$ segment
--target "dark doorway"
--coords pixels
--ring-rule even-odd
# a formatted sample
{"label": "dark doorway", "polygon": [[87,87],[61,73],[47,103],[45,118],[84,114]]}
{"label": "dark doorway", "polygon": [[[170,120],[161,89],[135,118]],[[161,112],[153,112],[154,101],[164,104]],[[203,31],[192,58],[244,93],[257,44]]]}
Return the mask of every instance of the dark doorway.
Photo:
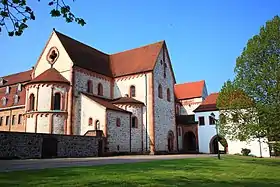
{"label": "dark doorway", "polygon": [[99,140],[98,143],[98,155],[99,157],[102,156],[103,150],[103,140]]}
{"label": "dark doorway", "polygon": [[[212,154],[216,154],[218,153],[219,150],[221,154],[222,153],[225,153],[223,154],[227,153],[228,146],[227,143],[226,139],[222,137],[215,136],[211,139],[210,144],[210,153]],[[219,149],[219,143],[220,141],[220,146],[221,146],[223,147],[220,147],[220,150]]]}
{"label": "dark doorway", "polygon": [[196,151],[197,144],[196,143],[196,137],[194,133],[190,131],[186,132],[184,135],[183,148],[185,152],[192,152]]}
{"label": "dark doorway", "polygon": [[44,139],[43,137],[42,148],[42,158],[50,158],[57,157],[57,143],[58,143],[56,138],[52,137],[45,137]]}

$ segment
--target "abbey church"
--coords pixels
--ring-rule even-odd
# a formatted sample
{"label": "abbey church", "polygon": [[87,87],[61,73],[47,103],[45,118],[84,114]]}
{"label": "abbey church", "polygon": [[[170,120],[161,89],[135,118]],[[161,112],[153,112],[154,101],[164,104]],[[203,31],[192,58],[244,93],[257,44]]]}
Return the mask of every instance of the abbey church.
{"label": "abbey church", "polygon": [[[187,151],[211,153],[216,153],[218,148],[213,123],[210,117],[210,113],[217,112],[216,103],[218,93],[208,94],[205,81],[200,81],[181,84],[176,84],[173,68],[166,43],[162,41],[137,48],[113,54],[106,54],[57,31],[53,30],[38,60],[32,69],[0,78],[0,131],[10,131],[36,133],[58,134],[88,136],[92,136],[95,131],[100,131],[106,140],[106,152],[149,152],[153,154],[160,152],[170,152]],[[225,152],[230,152],[230,147],[224,145]]]}

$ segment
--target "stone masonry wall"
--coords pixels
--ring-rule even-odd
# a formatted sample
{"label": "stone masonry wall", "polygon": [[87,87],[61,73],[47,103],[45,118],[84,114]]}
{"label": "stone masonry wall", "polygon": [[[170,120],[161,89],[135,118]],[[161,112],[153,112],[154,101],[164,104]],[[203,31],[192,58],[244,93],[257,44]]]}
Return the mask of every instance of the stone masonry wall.
{"label": "stone masonry wall", "polygon": [[42,143],[44,138],[52,137],[57,139],[57,157],[86,157],[97,156],[98,152],[98,142],[99,138],[90,136],[77,136],[61,135],[39,134],[31,133],[9,132],[0,132],[0,158],[42,158]]}
{"label": "stone masonry wall", "polygon": [[[174,81],[172,75],[172,71],[170,65],[168,56],[165,48],[165,55],[163,55],[163,50],[161,51],[156,63],[154,71],[154,93],[155,125],[155,151],[168,151],[168,132],[171,131],[174,133],[173,149],[176,150],[176,133],[175,114],[174,91],[173,86],[174,88]],[[158,87],[160,83],[162,87],[162,98],[158,98]],[[170,91],[171,100],[167,102],[167,91],[168,87]],[[164,79],[164,62],[167,66],[166,71],[166,76]],[[162,58],[165,56],[165,59]]]}
{"label": "stone masonry wall", "polygon": [[[131,128],[131,151],[134,152],[141,152],[142,150],[142,140],[143,142],[142,136],[142,132],[146,130],[143,127],[143,121],[142,121],[143,116],[142,112],[143,108],[143,105],[116,105],[119,107],[130,112],[132,112],[132,116],[131,117],[135,116],[136,118],[137,116],[137,127],[135,128]],[[144,146],[144,141],[143,143],[143,148]],[[144,148],[143,149],[144,151]]]}
{"label": "stone masonry wall", "polygon": [[[108,134],[108,138],[107,140],[108,144],[109,152],[129,152],[130,150],[130,115],[129,113],[125,113],[109,110],[107,110],[107,122]],[[119,117],[121,122],[120,127],[117,127],[116,122],[117,117],[118,119]],[[117,149],[119,146],[119,150]]]}

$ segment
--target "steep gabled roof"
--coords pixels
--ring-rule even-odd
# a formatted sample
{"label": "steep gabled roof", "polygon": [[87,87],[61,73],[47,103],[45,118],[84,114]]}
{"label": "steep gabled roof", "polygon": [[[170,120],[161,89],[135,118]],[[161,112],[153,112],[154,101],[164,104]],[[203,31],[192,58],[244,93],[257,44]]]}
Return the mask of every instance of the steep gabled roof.
{"label": "steep gabled roof", "polygon": [[70,84],[68,80],[61,75],[55,68],[51,68],[47,70],[42,73],[35,78],[28,82],[27,84],[36,83],[52,82],[59,83],[65,83]]}
{"label": "steep gabled roof", "polygon": [[73,61],[74,65],[106,76],[112,77],[116,77],[145,72],[153,70],[158,56],[163,46],[164,41],[162,41],[133,49],[109,55],[93,48],[76,40],[65,35],[57,31],[54,31],[58,37],[72,61]]}
{"label": "steep gabled roof", "polygon": [[91,94],[85,93],[83,91],[83,94],[94,101],[103,106],[107,109],[108,109],[121,112],[127,113],[131,113],[131,112],[124,110],[112,104],[109,99],[101,98],[97,96]]}
{"label": "steep gabled roof", "polygon": [[57,31],[55,31],[55,32],[65,49],[72,61],[73,61],[74,65],[103,75],[107,76],[112,77],[112,74],[110,66],[109,55],[104,53],[89,46],[80,42],[61,33]]}
{"label": "steep gabled roof", "polygon": [[177,84],[174,86],[174,90],[176,98],[180,100],[187,99],[202,97],[203,95],[203,89],[205,85],[205,81],[203,80],[195,82],[189,82],[181,84]]}
{"label": "steep gabled roof", "polygon": [[164,42],[165,41],[162,41],[155,43],[122,52],[110,55],[110,59],[111,67],[113,74],[114,77],[117,77],[132,74],[144,72],[151,71],[153,70],[157,59],[160,52],[163,46]]}
{"label": "steep gabled roof", "polygon": [[218,107],[217,109],[216,104],[219,93],[211,93],[211,94],[207,96],[205,100],[193,111],[195,112],[199,112],[214,111],[218,110]]}
{"label": "steep gabled roof", "polygon": [[144,104],[144,103],[140,101],[130,97],[122,97],[115,99],[112,101],[111,102],[111,103],[116,104]]}

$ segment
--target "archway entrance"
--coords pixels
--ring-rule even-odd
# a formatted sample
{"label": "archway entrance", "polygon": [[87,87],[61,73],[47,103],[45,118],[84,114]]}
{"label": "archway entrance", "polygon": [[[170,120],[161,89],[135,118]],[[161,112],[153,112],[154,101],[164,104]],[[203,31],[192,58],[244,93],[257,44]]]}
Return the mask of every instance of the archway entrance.
{"label": "archway entrance", "polygon": [[174,135],[173,131],[170,130],[168,133],[168,150],[169,152],[173,151],[174,147]]}
{"label": "archway entrance", "polygon": [[190,152],[196,151],[197,144],[196,143],[196,138],[195,134],[191,131],[189,131],[184,134],[183,145],[183,150],[187,152],[192,151]]}
{"label": "archway entrance", "polygon": [[[220,153],[222,153],[226,154],[228,150],[228,145],[226,139],[220,136],[218,137],[216,134],[210,141],[209,145],[210,149],[210,153],[213,154],[217,154],[219,150],[219,147],[220,149]],[[219,146],[220,143],[220,147]]]}

